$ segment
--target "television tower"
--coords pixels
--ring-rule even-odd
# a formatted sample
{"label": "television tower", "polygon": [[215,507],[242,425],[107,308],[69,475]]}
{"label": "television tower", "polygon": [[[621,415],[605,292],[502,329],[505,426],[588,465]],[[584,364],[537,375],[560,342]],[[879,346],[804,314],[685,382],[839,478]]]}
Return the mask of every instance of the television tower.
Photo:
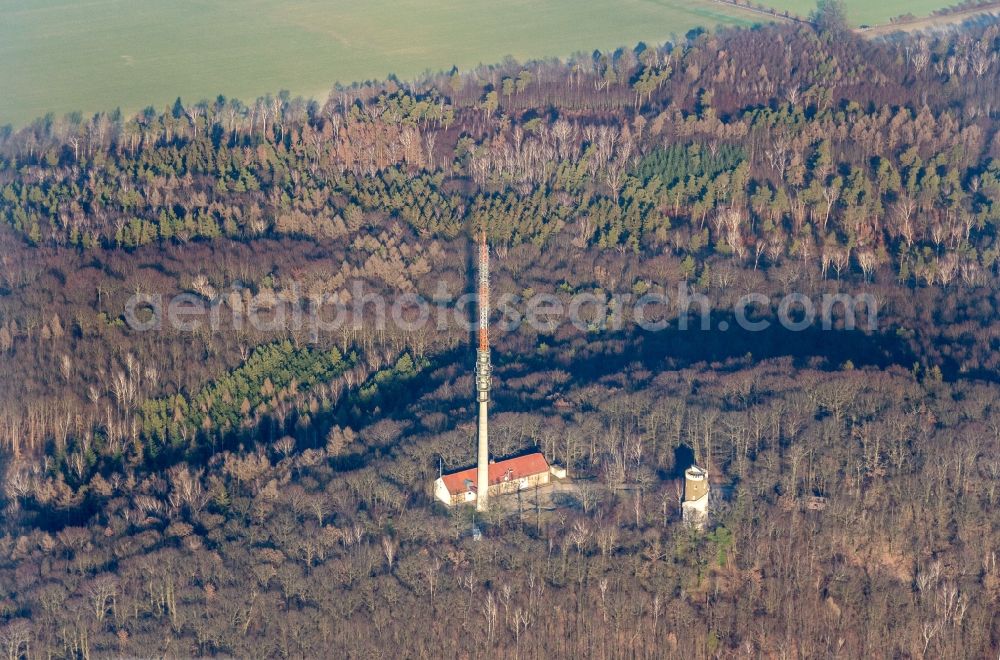
{"label": "television tower", "polygon": [[491,382],[491,367],[488,324],[490,311],[489,294],[489,250],[487,246],[485,228],[482,228],[480,236],[478,266],[478,300],[479,322],[478,334],[479,338],[475,371],[475,377],[478,405],[478,451],[476,507],[477,511],[483,511],[487,508],[488,492],[488,471],[489,461],[488,438],[488,405]]}

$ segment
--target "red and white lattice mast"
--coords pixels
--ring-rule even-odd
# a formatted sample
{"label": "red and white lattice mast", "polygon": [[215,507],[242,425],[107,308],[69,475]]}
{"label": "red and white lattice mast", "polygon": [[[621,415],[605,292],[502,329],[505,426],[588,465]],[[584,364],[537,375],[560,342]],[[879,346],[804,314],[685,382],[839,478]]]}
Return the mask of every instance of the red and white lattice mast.
{"label": "red and white lattice mast", "polygon": [[480,233],[478,268],[478,305],[479,317],[478,332],[479,340],[475,372],[475,377],[478,405],[478,449],[476,510],[482,511],[486,510],[488,499],[488,472],[489,460],[488,437],[488,406],[491,383],[491,369],[489,335],[490,294],[489,289],[489,250],[487,246],[485,228]]}

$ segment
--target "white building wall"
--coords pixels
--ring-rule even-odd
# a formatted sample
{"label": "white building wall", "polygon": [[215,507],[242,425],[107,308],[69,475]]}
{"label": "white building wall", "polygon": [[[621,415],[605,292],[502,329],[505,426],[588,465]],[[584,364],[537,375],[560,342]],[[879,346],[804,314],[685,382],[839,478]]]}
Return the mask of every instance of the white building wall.
{"label": "white building wall", "polygon": [[435,497],[447,505],[451,506],[452,502],[451,495],[444,483],[443,479],[439,477],[434,484],[434,493]]}
{"label": "white building wall", "polygon": [[547,471],[537,474],[529,475],[508,481],[502,481],[489,486],[489,495],[499,495],[512,493],[524,489],[547,484],[550,479],[550,473]]}
{"label": "white building wall", "polygon": [[709,501],[709,496],[707,493],[697,500],[691,501],[684,501],[682,504],[682,517],[684,522],[691,525],[700,530],[704,529],[708,521]]}

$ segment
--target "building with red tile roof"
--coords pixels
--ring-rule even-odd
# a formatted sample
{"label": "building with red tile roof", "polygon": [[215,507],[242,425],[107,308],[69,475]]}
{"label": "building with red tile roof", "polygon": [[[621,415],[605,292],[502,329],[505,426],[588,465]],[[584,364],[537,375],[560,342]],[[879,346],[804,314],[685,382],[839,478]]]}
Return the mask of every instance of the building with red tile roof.
{"label": "building with red tile roof", "polygon": [[[564,471],[549,465],[542,453],[536,452],[517,457],[490,463],[488,467],[488,496],[499,495],[549,483],[554,470],[563,475]],[[435,497],[450,506],[475,502],[478,488],[476,467],[442,475],[436,480],[434,486]]]}

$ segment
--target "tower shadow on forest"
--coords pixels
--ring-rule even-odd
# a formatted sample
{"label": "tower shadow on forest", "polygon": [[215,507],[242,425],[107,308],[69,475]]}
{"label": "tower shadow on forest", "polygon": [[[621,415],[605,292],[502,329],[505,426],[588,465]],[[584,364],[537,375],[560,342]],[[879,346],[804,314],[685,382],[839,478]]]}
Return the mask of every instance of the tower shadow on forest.
{"label": "tower shadow on forest", "polygon": [[682,478],[686,469],[695,464],[695,458],[693,449],[686,444],[681,443],[673,450],[674,458],[673,468],[667,478]]}
{"label": "tower shadow on forest", "polygon": [[[569,372],[571,383],[593,382],[609,376],[631,373],[636,364],[655,374],[660,371],[704,367],[723,372],[746,368],[766,360],[789,357],[793,367],[830,371],[840,370],[847,362],[859,368],[866,367],[886,368],[894,365],[909,369],[916,359],[912,351],[895,332],[865,332],[858,330],[825,330],[813,327],[800,331],[790,331],[775,323],[764,331],[752,332],[739,328],[732,314],[712,314],[710,329],[679,330],[670,328],[655,332],[623,330],[600,335],[601,343],[581,343],[572,338],[559,340],[549,336],[539,336],[538,341],[548,344],[546,354],[502,351],[495,363],[506,366],[504,378],[519,377],[556,368]],[[728,322],[728,330],[718,330],[721,320]],[[505,397],[502,386],[495,397],[502,401]],[[618,347],[609,351],[609,341]]]}

